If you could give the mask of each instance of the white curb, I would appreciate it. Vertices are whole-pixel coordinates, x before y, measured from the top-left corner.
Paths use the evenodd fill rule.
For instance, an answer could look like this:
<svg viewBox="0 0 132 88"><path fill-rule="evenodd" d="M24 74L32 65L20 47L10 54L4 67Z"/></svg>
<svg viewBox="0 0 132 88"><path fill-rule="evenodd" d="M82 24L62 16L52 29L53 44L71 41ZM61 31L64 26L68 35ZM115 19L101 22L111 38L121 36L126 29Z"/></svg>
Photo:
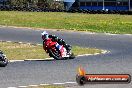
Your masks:
<svg viewBox="0 0 132 88"><path fill-rule="evenodd" d="M36 87L40 85L38 85L29 85L29 87Z"/></svg>
<svg viewBox="0 0 132 88"><path fill-rule="evenodd" d="M11 60L8 62L20 62L25 60Z"/></svg>
<svg viewBox="0 0 132 88"><path fill-rule="evenodd" d="M27 88L29 86L17 86L20 88Z"/></svg>
<svg viewBox="0 0 132 88"><path fill-rule="evenodd" d="M55 85L64 85L66 83L52 83Z"/></svg>
<svg viewBox="0 0 132 88"><path fill-rule="evenodd" d="M47 86L51 84L49 84L40 84L40 86Z"/></svg>

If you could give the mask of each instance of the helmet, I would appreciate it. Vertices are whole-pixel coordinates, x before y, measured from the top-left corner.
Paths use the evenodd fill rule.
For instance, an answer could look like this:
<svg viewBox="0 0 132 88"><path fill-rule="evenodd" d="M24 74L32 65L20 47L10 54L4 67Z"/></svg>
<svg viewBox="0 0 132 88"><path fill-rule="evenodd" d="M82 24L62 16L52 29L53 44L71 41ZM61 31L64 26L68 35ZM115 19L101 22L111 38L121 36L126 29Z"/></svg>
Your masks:
<svg viewBox="0 0 132 88"><path fill-rule="evenodd" d="M48 38L48 33L45 31L44 30L41 34L42 39L44 40Z"/></svg>

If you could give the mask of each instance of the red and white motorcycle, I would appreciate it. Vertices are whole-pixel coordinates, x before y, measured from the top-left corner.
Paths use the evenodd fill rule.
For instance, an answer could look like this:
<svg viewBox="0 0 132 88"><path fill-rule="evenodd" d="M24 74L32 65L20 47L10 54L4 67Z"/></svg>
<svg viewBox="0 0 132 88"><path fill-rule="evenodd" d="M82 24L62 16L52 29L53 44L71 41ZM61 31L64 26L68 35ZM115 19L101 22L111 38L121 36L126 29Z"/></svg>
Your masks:
<svg viewBox="0 0 132 88"><path fill-rule="evenodd" d="M51 40L53 39L49 38L48 40L47 38L44 42L43 40L43 47L46 52L47 53L48 53L50 57L52 57L57 60L68 59L74 59L75 57L73 53L71 52L71 48L69 52L62 44L60 48L61 49L57 49L55 45L58 43ZM69 47L71 47L70 45Z"/></svg>

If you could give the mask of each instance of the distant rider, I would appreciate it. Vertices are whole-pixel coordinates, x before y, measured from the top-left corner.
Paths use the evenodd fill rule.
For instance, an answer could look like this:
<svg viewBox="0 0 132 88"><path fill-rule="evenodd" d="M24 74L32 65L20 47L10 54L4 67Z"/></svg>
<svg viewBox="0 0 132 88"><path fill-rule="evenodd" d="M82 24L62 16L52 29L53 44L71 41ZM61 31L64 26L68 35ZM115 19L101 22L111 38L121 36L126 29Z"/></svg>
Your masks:
<svg viewBox="0 0 132 88"><path fill-rule="evenodd" d="M54 41L57 42L55 46L56 46L57 49L58 47L59 51L62 44L66 49L69 54L70 49L71 51L71 46L65 43L66 42L62 39L61 39L58 37L54 35L50 35L45 31L41 33L41 36L43 40L43 46L44 44L45 40L51 38L53 42ZM43 48L44 48L45 47L43 47Z"/></svg>

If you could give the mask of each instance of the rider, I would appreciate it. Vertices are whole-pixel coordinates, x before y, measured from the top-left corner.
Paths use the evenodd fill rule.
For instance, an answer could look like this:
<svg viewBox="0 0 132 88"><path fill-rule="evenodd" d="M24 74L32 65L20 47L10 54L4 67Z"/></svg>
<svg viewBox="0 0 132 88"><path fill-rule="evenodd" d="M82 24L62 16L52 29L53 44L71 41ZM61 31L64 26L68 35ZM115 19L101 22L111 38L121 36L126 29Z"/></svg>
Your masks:
<svg viewBox="0 0 132 88"><path fill-rule="evenodd" d="M58 43L55 45L57 49L58 47L59 51L62 44L66 49L68 53L70 52L71 48L71 46L65 43L66 42L62 39L61 39L54 35L50 35L45 31L41 33L42 38L45 42L46 39L51 38L53 40L51 41L56 41ZM44 41L43 43L44 46Z"/></svg>

